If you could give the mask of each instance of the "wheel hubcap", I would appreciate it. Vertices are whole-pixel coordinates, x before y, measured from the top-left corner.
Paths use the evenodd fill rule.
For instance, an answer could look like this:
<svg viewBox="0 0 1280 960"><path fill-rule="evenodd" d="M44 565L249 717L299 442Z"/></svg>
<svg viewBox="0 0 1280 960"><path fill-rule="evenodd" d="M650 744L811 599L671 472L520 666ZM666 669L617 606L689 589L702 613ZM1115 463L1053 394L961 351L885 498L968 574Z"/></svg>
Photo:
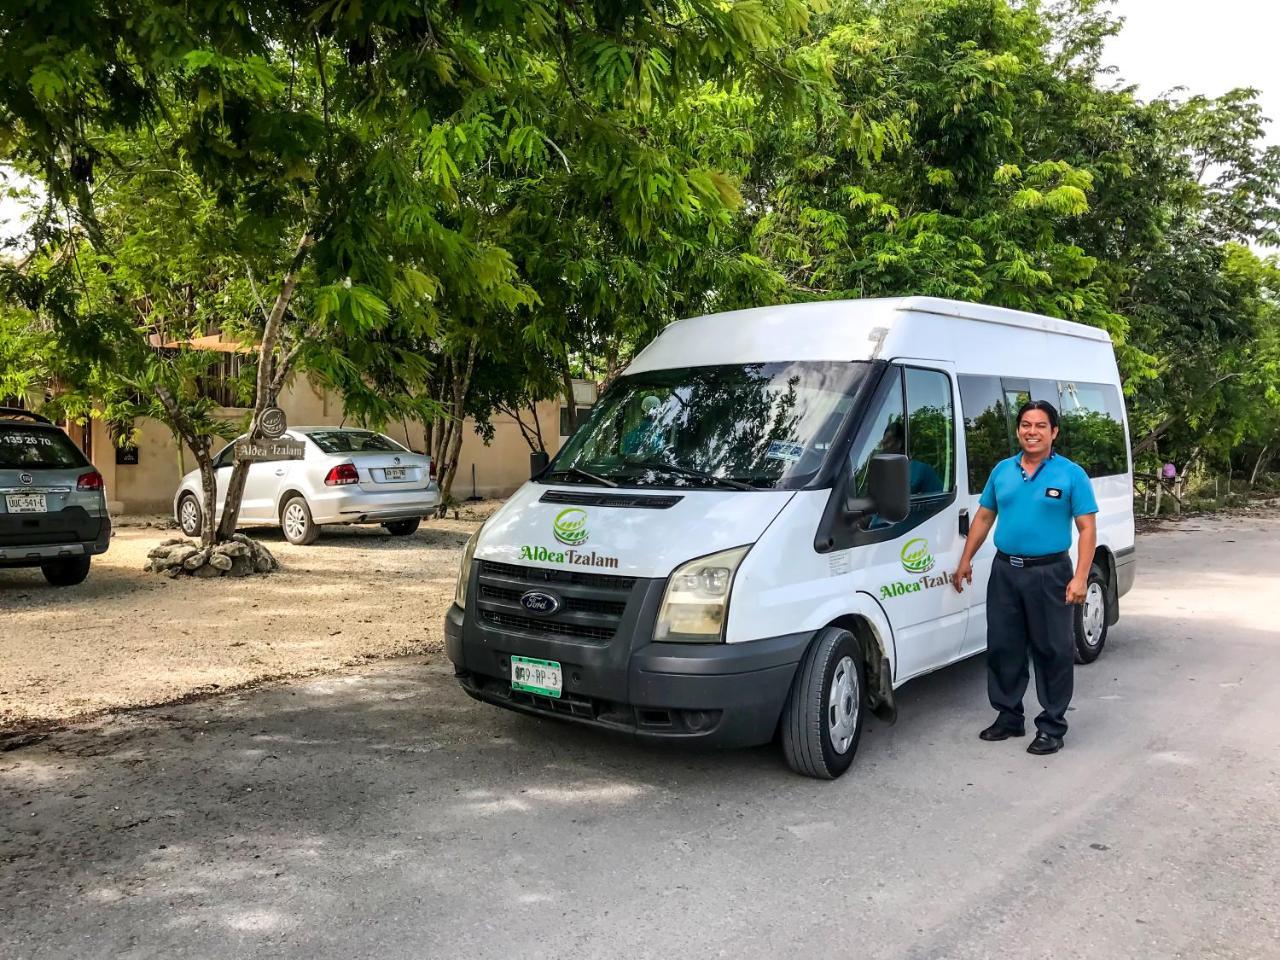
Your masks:
<svg viewBox="0 0 1280 960"><path fill-rule="evenodd" d="M857 729L860 694L859 680L853 660L846 656L839 661L832 676L831 684L827 700L827 717L832 745L837 753L842 754L849 749Z"/></svg>
<svg viewBox="0 0 1280 960"><path fill-rule="evenodd" d="M181 522L184 532L190 535L194 533L198 527L197 509L195 503L189 499L183 502L181 510Z"/></svg>
<svg viewBox="0 0 1280 960"><path fill-rule="evenodd" d="M306 517L302 508L296 504L292 504L286 508L284 520L286 534L292 539L299 539L304 535L306 527Z"/></svg>
<svg viewBox="0 0 1280 960"><path fill-rule="evenodd" d="M1090 646L1096 646L1100 642L1105 623L1105 597L1101 584L1091 583L1088 587L1085 600L1083 614L1083 626L1086 643Z"/></svg>

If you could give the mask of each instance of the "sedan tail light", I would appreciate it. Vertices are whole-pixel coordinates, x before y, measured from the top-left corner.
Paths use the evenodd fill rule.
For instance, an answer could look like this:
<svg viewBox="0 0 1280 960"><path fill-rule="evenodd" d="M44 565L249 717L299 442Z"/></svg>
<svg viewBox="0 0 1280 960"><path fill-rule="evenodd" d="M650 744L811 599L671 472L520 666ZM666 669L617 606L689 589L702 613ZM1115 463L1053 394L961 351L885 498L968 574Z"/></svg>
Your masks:
<svg viewBox="0 0 1280 960"><path fill-rule="evenodd" d="M354 484L359 482L358 471L352 463L344 463L331 468L326 475L324 483L330 486Z"/></svg>
<svg viewBox="0 0 1280 960"><path fill-rule="evenodd" d="M101 474L95 470L81 475L77 480L77 489L80 491L100 491L104 489L104 482Z"/></svg>
<svg viewBox="0 0 1280 960"><path fill-rule="evenodd" d="M436 465L434 460L428 457L427 466L427 471L430 479L436 479Z"/></svg>

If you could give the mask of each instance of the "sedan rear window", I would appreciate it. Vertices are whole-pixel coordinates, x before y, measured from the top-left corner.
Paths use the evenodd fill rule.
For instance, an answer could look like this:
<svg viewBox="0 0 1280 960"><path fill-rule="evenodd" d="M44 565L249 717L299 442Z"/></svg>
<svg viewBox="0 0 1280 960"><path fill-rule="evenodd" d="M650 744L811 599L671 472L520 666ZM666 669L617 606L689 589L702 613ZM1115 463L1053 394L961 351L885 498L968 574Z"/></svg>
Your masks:
<svg viewBox="0 0 1280 960"><path fill-rule="evenodd" d="M308 435L323 452L330 454L340 454L370 451L397 452L405 452L405 448L385 436L369 431L349 430L312 432Z"/></svg>
<svg viewBox="0 0 1280 960"><path fill-rule="evenodd" d="M87 466L88 462L72 441L63 432L53 429L43 429L24 427L0 426L0 469L67 469Z"/></svg>

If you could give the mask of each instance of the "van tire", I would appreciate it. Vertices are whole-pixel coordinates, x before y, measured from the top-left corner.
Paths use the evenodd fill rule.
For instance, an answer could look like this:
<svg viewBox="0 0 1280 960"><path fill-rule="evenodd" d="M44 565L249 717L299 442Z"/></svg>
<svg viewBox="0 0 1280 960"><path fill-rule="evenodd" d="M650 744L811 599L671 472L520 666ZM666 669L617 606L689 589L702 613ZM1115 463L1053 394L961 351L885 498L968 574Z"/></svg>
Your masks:
<svg viewBox="0 0 1280 960"><path fill-rule="evenodd" d="M865 685L862 666L862 652L856 639L849 631L836 627L828 627L821 630L808 647L797 669L780 722L780 735L785 758L792 770L803 775L821 779L836 779L850 767L859 743L865 719ZM843 729L844 750L833 741L833 729L838 733ZM843 688L846 693L836 705L830 703L832 694Z"/></svg>
<svg viewBox="0 0 1280 960"><path fill-rule="evenodd" d="M312 545L320 536L320 527L314 522L310 509L302 495L295 495L288 498L281 508L280 517L282 531L289 542L298 545Z"/></svg>
<svg viewBox="0 0 1280 960"><path fill-rule="evenodd" d="M82 583L89 573L92 557L86 556L59 559L41 564L41 571L50 585L57 587L73 586Z"/></svg>
<svg viewBox="0 0 1280 960"><path fill-rule="evenodd" d="M1106 643L1111 600L1108 581L1104 570L1098 564L1092 564L1086 589L1086 602L1075 607L1074 616L1075 664L1086 664L1094 662L1101 654Z"/></svg>

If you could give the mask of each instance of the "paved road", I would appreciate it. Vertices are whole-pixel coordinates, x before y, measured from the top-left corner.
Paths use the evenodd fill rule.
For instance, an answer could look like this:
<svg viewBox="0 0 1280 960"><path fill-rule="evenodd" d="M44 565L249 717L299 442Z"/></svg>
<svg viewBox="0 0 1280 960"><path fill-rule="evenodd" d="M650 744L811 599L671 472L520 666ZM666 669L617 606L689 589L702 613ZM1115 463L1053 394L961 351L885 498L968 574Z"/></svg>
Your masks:
<svg viewBox="0 0 1280 960"><path fill-rule="evenodd" d="M710 755L656 749L481 707L460 694L441 665L407 662L121 718L0 756L0 957L619 958L826 956L836 958L1277 958L1280 952L1280 649L1276 625L1280 519L1221 522L1142 538L1140 582L1101 662L1080 670L1068 748L1055 758L1031 758L1018 742L984 744L975 735L988 720L981 663L973 660L903 688L899 724L868 728L855 769L838 783L820 783L791 776L771 749Z"/></svg>

